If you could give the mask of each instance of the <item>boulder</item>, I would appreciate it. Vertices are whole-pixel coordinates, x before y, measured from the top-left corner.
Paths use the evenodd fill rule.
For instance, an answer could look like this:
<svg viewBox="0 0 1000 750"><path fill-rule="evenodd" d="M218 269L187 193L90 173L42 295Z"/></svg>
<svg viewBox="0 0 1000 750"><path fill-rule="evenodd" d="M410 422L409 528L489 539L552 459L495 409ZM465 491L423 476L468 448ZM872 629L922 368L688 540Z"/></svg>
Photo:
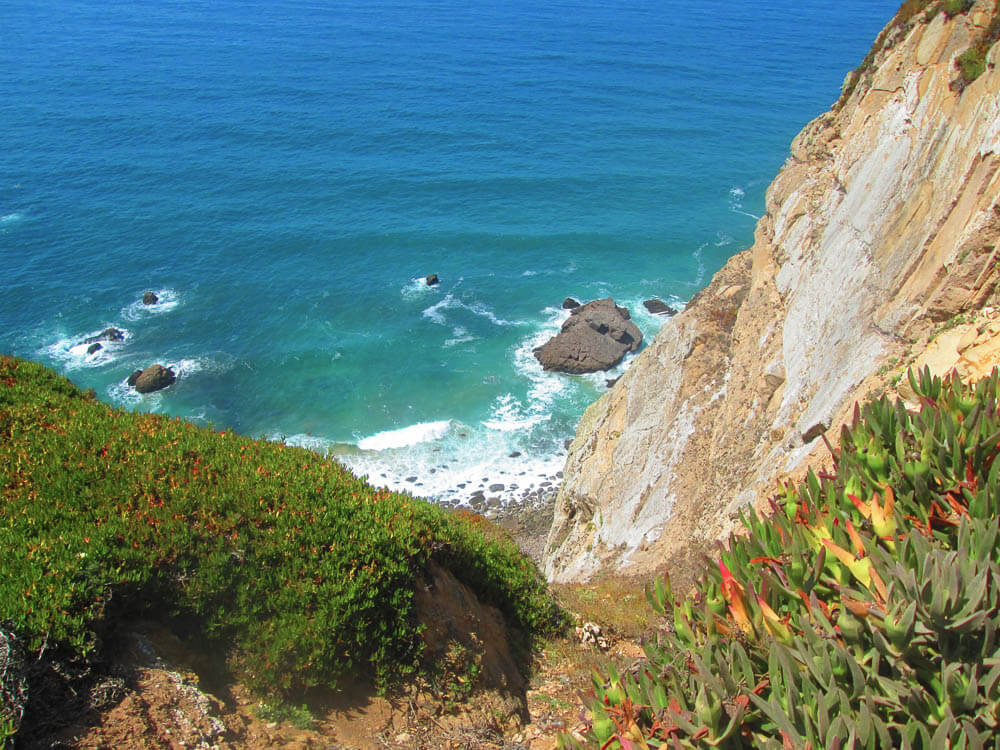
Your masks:
<svg viewBox="0 0 1000 750"><path fill-rule="evenodd" d="M573 374L579 374L607 370L619 364L627 353L637 351L642 341L642 334L636 325L630 321L630 315L626 309L615 305L612 298L592 301L573 310L569 319L564 322L559 333L540 347L534 350L534 354L545 370L551 370Z"/></svg>
<svg viewBox="0 0 1000 750"><path fill-rule="evenodd" d="M153 305L158 303L159 299L155 293L151 291L146 291L143 296L142 301L144 305Z"/></svg>
<svg viewBox="0 0 1000 750"><path fill-rule="evenodd" d="M127 382L128 386L134 387L139 377L142 375L143 371L141 370L136 370L128 377Z"/></svg>
<svg viewBox="0 0 1000 750"><path fill-rule="evenodd" d="M172 369L163 366L159 364L154 364L144 370L135 372L129 379L129 383L140 393L148 393L160 390L173 384L176 379L176 375Z"/></svg>
<svg viewBox="0 0 1000 750"><path fill-rule="evenodd" d="M96 343L96 342L87 347L87 355L92 354L102 349L103 347L101 343Z"/></svg>
<svg viewBox="0 0 1000 750"><path fill-rule="evenodd" d="M439 284L439 278L437 274L431 274L425 277L425 282L427 286L433 286Z"/></svg>
<svg viewBox="0 0 1000 750"><path fill-rule="evenodd" d="M110 327L96 335L86 338L83 343L87 344L91 344L102 341L115 342L124 340L124 332L116 328Z"/></svg>
<svg viewBox="0 0 1000 750"><path fill-rule="evenodd" d="M673 316L677 314L677 310L658 299L654 299L644 300L643 305L650 314Z"/></svg>
<svg viewBox="0 0 1000 750"><path fill-rule="evenodd" d="M572 310L580 307L581 303L573 298L567 297L562 304L562 308L565 309Z"/></svg>

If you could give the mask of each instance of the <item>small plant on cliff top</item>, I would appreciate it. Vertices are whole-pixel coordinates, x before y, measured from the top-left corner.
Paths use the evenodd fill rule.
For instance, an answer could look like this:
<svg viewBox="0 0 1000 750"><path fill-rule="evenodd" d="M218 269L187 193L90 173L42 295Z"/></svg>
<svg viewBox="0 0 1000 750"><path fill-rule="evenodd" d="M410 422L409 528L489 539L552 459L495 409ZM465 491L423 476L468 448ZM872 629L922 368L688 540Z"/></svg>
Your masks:
<svg viewBox="0 0 1000 750"><path fill-rule="evenodd" d="M917 414L885 399L868 404L843 432L834 473L815 475L773 500L771 518L744 517L747 535L734 537L702 577L696 595L675 600L667 581L660 581L648 592L651 605L671 622L670 635L646 646L647 661L631 672L595 674L591 702L592 718L585 745L594 748L706 747L1000 748L1000 453L1000 376L997 372L971 389L954 380L943 382L926 373L909 376L922 406ZM563 746L579 744L566 736Z"/></svg>

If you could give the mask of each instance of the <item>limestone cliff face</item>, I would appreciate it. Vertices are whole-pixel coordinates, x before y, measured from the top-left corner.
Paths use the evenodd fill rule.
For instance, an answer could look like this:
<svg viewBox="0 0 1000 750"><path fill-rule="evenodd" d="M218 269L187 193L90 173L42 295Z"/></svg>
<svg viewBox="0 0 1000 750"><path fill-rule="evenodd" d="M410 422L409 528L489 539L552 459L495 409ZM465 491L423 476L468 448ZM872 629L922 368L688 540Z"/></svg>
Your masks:
<svg viewBox="0 0 1000 750"><path fill-rule="evenodd" d="M990 49L988 70L962 92L956 92L954 58L982 34L993 12L994 0L978 0L969 14L887 27L852 93L833 110L809 124L791 145L791 156L768 191L766 214L757 225L753 247L733 257L686 309L668 323L613 389L586 411L572 445L545 554L545 572L552 580L581 580L607 568L646 573L684 552L697 552L731 531L738 509L763 501L780 480L829 455L819 434L833 438L856 401L881 385L886 363L907 362L920 353L935 328L961 311L981 308L995 291L1000 208L1000 44Z"/></svg>

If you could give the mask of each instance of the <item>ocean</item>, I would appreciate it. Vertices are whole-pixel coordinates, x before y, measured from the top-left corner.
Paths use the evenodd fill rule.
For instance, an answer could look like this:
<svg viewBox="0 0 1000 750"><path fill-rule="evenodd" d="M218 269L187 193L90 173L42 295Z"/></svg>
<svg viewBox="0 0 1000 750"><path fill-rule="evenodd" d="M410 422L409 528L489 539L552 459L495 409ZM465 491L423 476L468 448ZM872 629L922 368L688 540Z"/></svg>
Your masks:
<svg viewBox="0 0 1000 750"><path fill-rule="evenodd" d="M664 321L646 312L641 301L654 297L680 308L732 254L749 246L767 186L785 159L793 135L836 101L845 74L859 63L899 3L881 0L562 2L417 0L325 1L139 0L132 2L5 0L0 50L0 351L43 362L116 407L159 412L332 455L375 483L448 502L466 502L477 489L505 504L556 484L579 416L631 359L611 373L571 376L543 372L531 352L560 328L567 295L583 301L610 296L627 308L649 342ZM131 372L157 362L173 367L180 377L170 389L142 397L125 384ZM85 341L112 326L125 336L90 354ZM154 306L141 303L146 290L160 297ZM429 288L422 279L433 272L441 283Z"/></svg>

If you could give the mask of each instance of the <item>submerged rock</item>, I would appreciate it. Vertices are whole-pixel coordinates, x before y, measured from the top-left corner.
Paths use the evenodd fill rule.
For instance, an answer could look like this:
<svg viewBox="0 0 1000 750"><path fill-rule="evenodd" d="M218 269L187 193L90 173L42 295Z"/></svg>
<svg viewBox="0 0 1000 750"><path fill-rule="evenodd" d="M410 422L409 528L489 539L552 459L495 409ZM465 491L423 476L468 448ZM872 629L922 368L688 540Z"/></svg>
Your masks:
<svg viewBox="0 0 1000 750"><path fill-rule="evenodd" d="M155 293L151 291L146 291L143 296L142 301L144 305L153 305L158 303L159 299Z"/></svg>
<svg viewBox="0 0 1000 750"><path fill-rule="evenodd" d="M439 284L439 278L437 274L431 274L425 277L425 282L427 286L433 286Z"/></svg>
<svg viewBox="0 0 1000 750"><path fill-rule="evenodd" d="M644 300L643 305L650 314L673 316L677 314L677 310L658 299L654 299Z"/></svg>
<svg viewBox="0 0 1000 750"><path fill-rule="evenodd" d="M88 344L92 344L103 341L112 342L124 341L124 332L114 327L109 327L97 335L86 338L83 343Z"/></svg>
<svg viewBox="0 0 1000 750"><path fill-rule="evenodd" d="M573 310L570 318L565 321L559 333L542 346L534 350L535 356L545 369L574 374L579 374L607 370L621 362L625 355L638 349L642 341L642 334L636 325L630 321L630 315L625 308L616 306L612 298L593 301Z"/></svg>
<svg viewBox="0 0 1000 750"><path fill-rule="evenodd" d="M173 384L176 380L176 374L171 369L159 364L154 364L144 370L134 372L127 382L139 393L148 393L160 390Z"/></svg>

